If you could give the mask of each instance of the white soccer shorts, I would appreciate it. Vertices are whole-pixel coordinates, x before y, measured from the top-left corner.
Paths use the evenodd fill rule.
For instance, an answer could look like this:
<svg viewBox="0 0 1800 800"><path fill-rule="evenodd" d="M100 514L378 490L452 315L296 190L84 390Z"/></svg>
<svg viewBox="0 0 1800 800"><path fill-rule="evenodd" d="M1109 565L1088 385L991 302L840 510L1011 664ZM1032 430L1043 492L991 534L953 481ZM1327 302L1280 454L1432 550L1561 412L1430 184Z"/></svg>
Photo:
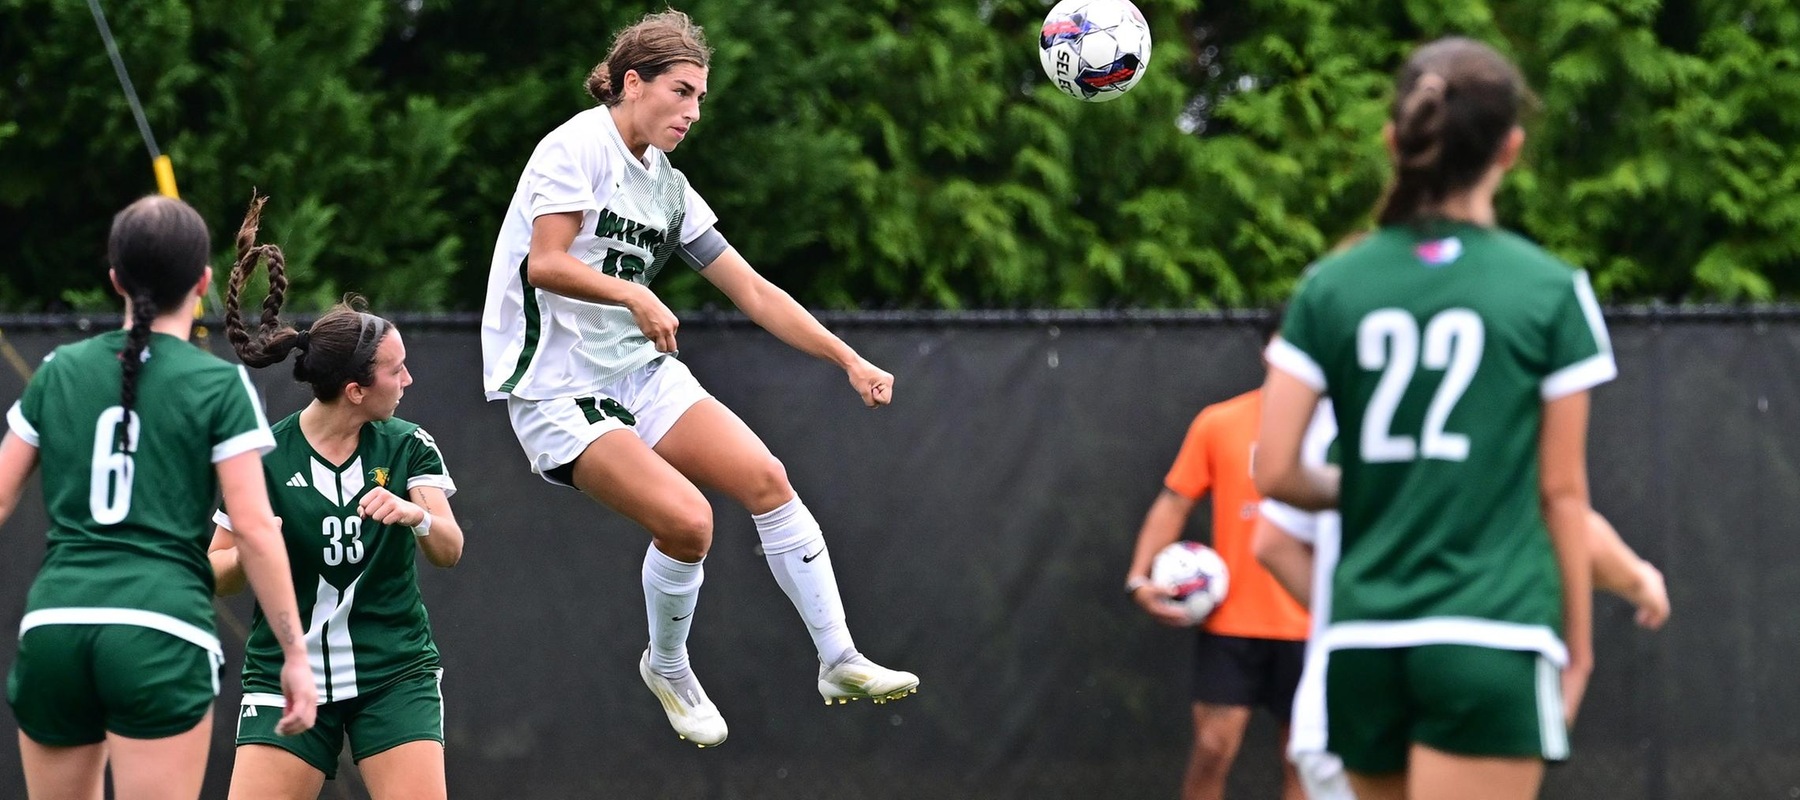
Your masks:
<svg viewBox="0 0 1800 800"><path fill-rule="evenodd" d="M629 430L653 448L687 410L710 396L685 365L671 355L658 359L603 386L592 395L535 401L510 396L506 403L514 431L535 473L543 476L545 472L573 462L594 440L616 430Z"/></svg>

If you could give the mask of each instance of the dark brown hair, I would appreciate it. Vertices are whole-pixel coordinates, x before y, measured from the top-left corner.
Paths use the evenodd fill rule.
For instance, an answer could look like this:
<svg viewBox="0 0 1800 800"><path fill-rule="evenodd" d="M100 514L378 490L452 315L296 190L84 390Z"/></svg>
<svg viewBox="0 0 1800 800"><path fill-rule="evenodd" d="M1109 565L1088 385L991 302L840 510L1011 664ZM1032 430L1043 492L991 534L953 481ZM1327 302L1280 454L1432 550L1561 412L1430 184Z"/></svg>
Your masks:
<svg viewBox="0 0 1800 800"><path fill-rule="evenodd" d="M154 319L163 311L179 306L206 270L211 238L203 219L192 207L177 199L147 195L114 215L106 252L109 265L131 303L132 318L125 345L119 354L122 372L121 396L122 418L117 435L119 449L130 452L128 426L136 400L138 377L143 367Z"/></svg>
<svg viewBox="0 0 1800 800"><path fill-rule="evenodd" d="M1518 68L1488 45L1467 38L1449 37L1427 44L1412 55L1397 76L1395 100L1391 112L1394 139L1395 177L1378 213L1378 222L1383 225L1418 221L1430 207L1477 183L1489 168L1531 96Z"/></svg>
<svg viewBox="0 0 1800 800"><path fill-rule="evenodd" d="M314 396L323 402L337 399L349 382L367 385L373 382L375 356L378 346L393 327L389 321L366 312L366 302L359 295L349 295L305 330L297 329L279 319L288 285L284 255L277 245L255 243L262 209L267 197L254 194L236 239L237 255L228 284L225 306L226 336L245 365L260 368L282 362L295 350L294 380L311 385ZM262 305L261 319L255 331L246 330L241 311L241 292L259 262L267 265L270 290Z"/></svg>
<svg viewBox="0 0 1800 800"><path fill-rule="evenodd" d="M678 63L690 63L703 69L709 66L711 54L702 30L684 12L672 10L649 14L616 34L606 57L590 71L585 83L588 93L602 105L612 106L620 102L626 71L636 71L641 80L649 83Z"/></svg>

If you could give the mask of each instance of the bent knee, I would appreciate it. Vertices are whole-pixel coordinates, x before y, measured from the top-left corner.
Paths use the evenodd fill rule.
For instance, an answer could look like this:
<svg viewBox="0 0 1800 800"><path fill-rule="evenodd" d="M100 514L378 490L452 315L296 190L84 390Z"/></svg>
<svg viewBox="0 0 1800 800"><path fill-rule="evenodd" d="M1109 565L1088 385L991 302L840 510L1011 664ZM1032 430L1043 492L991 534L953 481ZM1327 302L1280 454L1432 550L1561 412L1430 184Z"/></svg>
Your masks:
<svg viewBox="0 0 1800 800"><path fill-rule="evenodd" d="M742 477L742 487L739 498L743 505L754 513L766 513L789 501L795 495L784 466L778 458L770 455Z"/></svg>
<svg viewBox="0 0 1800 800"><path fill-rule="evenodd" d="M681 561L694 562L705 556L709 550L712 539L713 525L712 509L701 497L699 502L688 502L666 514L651 531L663 552L671 557Z"/></svg>

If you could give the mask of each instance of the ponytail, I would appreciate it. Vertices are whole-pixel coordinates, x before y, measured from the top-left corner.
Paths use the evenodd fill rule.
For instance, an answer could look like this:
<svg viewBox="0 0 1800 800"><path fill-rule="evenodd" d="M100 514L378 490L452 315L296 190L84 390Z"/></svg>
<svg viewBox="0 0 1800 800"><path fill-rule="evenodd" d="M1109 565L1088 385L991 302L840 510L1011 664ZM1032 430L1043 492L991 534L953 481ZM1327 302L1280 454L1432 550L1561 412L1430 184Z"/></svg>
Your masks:
<svg viewBox="0 0 1800 800"><path fill-rule="evenodd" d="M585 82L586 91L597 102L601 105L610 106L616 104L619 99L609 72L609 62L604 60L591 70Z"/></svg>
<svg viewBox="0 0 1800 800"><path fill-rule="evenodd" d="M255 244L262 209L268 198L253 191L252 199L236 238L236 256L228 282L225 304L225 327L227 338L242 361L248 366L260 368L281 362L304 341L300 331L281 322L280 313L288 286L284 253L276 244ZM263 302L260 320L254 332L246 329L241 308L242 290L259 263L265 263L268 271L269 291ZM296 362L296 378L304 371L304 356Z"/></svg>
<svg viewBox="0 0 1800 800"><path fill-rule="evenodd" d="M1376 217L1381 226L1417 222L1434 213L1448 199L1477 185L1492 165L1531 95L1515 65L1487 45L1468 38L1452 37L1432 42L1416 51L1402 68L1396 82L1396 98L1390 113L1395 175Z"/></svg>
<svg viewBox="0 0 1800 800"><path fill-rule="evenodd" d="M132 451L130 426L137 397L138 382L150 340L152 324L158 313L156 304L147 291L135 288L131 293L132 318L124 349L119 352L122 374L120 403L122 414L115 435L115 450L128 454Z"/></svg>
<svg viewBox="0 0 1800 800"><path fill-rule="evenodd" d="M1420 216L1423 210L1442 201L1447 193L1443 157L1446 149L1443 140L1447 107L1447 82L1438 74L1426 73L1415 82L1411 92L1399 101L1394 121L1394 152L1396 176L1378 217L1378 223L1385 225L1412 221Z"/></svg>
<svg viewBox="0 0 1800 800"><path fill-rule="evenodd" d="M376 350L393 325L385 319L365 312L366 302L358 295L346 295L342 301L303 330L282 322L280 314L289 285L284 253L276 244L256 244L262 208L268 198L254 193L236 239L237 256L228 282L225 303L225 335L244 364L258 369L282 362L297 350L293 378L312 387L314 397L322 401L336 400L349 382L367 385L373 381ZM247 329L242 312L242 290L259 263L267 266L270 291L263 302L259 323L254 330Z"/></svg>
<svg viewBox="0 0 1800 800"><path fill-rule="evenodd" d="M115 214L107 243L107 262L130 307L131 318L124 348L118 354L121 366L120 408L124 411L115 435L115 447L121 452L131 452L130 425L138 396L139 380L150 345L153 322L161 312L179 310L205 273L210 245L207 227L196 211L178 199L148 195Z"/></svg>

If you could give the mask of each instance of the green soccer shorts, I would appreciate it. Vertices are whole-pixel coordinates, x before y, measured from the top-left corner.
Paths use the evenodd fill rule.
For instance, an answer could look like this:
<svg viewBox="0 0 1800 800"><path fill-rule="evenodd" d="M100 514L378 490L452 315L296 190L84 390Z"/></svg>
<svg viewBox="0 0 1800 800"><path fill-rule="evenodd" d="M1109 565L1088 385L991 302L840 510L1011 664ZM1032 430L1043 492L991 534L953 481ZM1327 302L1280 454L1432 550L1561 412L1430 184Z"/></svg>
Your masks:
<svg viewBox="0 0 1800 800"><path fill-rule="evenodd" d="M296 736L280 736L274 732L286 702L280 694L246 693L239 709L237 745L261 744L286 750L322 772L328 780L335 778L339 755L347 737L353 760L357 762L409 742L429 740L443 744L443 706L440 689L442 669L433 669L414 674L378 690L341 701L319 705L314 727Z"/></svg>
<svg viewBox="0 0 1800 800"><path fill-rule="evenodd" d="M159 739L190 731L206 717L218 693L220 657L201 646L158 629L126 624L47 624L28 628L20 638L18 654L8 677L7 696L21 730L38 744L63 747L102 742L108 732L135 739Z"/></svg>
<svg viewBox="0 0 1800 800"><path fill-rule="evenodd" d="M1539 758L1555 762L1566 759L1569 751L1559 669L1538 652L1459 645L1425 645L1399 648L1333 650L1329 656L1326 679L1328 750L1339 755L1350 771L1373 775L1404 771L1412 744L1418 743L1450 754L1483 757Z"/></svg>

